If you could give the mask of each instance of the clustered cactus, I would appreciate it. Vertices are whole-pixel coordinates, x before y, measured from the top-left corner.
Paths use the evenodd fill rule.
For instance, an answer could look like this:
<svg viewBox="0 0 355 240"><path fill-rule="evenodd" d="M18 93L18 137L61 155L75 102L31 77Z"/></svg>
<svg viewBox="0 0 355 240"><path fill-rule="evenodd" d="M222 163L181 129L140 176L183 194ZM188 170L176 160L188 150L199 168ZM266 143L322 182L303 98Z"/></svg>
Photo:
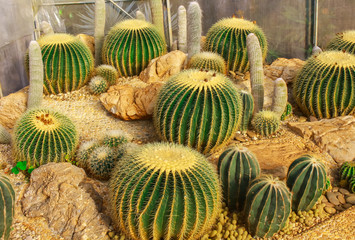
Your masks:
<svg viewBox="0 0 355 240"><path fill-rule="evenodd" d="M341 167L340 170L339 174L340 176L340 185L344 187L348 186L348 184L350 180L354 175L355 177L355 161L350 161L352 162L344 162Z"/></svg>
<svg viewBox="0 0 355 240"><path fill-rule="evenodd" d="M7 177L1 174L0 177L0 215L1 222L0 223L0 238L6 240L8 240L10 236L11 227L15 213L15 192L12 185Z"/></svg>
<svg viewBox="0 0 355 240"><path fill-rule="evenodd" d="M251 123L255 131L259 134L263 136L268 136L274 133L279 129L280 123L280 118L277 114L272 111L263 110L265 111L261 111L254 116Z"/></svg>
<svg viewBox="0 0 355 240"><path fill-rule="evenodd" d="M116 82L118 78L118 73L116 69L112 66L108 65L101 65L97 67L96 66L95 72L97 77L98 76L103 77L107 82L109 86L116 84Z"/></svg>
<svg viewBox="0 0 355 240"><path fill-rule="evenodd" d="M106 92L109 86L107 82L103 77L99 76L95 76L90 80L89 85L90 92L96 95L102 94L102 93Z"/></svg>
<svg viewBox="0 0 355 240"><path fill-rule="evenodd" d="M225 74L226 74L226 64L223 58L219 54L210 52L201 52L192 56L189 61L187 65L188 68L200 69L211 70Z"/></svg>
<svg viewBox="0 0 355 240"><path fill-rule="evenodd" d="M355 31L353 30L348 30L350 31L346 31L339 33L337 33L335 38L332 39L329 43L327 47L327 50L334 50L345 51L352 54L355 54Z"/></svg>
<svg viewBox="0 0 355 240"><path fill-rule="evenodd" d="M254 107L254 101L252 96L249 92L242 90L240 91L242 102L242 106L243 110L242 111L242 115L241 124L239 130L243 133L245 133L247 131L251 121L253 113Z"/></svg>

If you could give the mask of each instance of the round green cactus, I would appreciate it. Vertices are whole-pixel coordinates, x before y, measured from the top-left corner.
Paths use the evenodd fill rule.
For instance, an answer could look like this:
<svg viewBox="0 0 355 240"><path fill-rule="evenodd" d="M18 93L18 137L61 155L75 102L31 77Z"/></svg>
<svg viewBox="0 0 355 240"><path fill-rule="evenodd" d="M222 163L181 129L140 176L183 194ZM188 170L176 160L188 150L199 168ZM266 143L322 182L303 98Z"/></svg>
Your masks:
<svg viewBox="0 0 355 240"><path fill-rule="evenodd" d="M344 162L341 167L340 170L340 174L339 172L340 178L340 185L345 187L347 186L350 179L354 176L355 176L355 161L350 161L352 162Z"/></svg>
<svg viewBox="0 0 355 240"><path fill-rule="evenodd" d="M355 54L355 30L348 30L350 31L340 32L342 33L337 33L335 38L331 40L327 47L327 50L334 50L345 51L352 54Z"/></svg>
<svg viewBox="0 0 355 240"><path fill-rule="evenodd" d="M64 115L47 109L34 109L25 113L18 121L15 128L14 139L14 150L16 163L18 161L27 161L27 167L33 166L37 167L50 162L64 162L71 159L73 156L77 147L78 139L76 128L70 119Z"/></svg>
<svg viewBox="0 0 355 240"><path fill-rule="evenodd" d="M85 44L76 37L66 34L52 34L41 37L38 41L41 48L44 68L44 94L54 94L63 93L76 90L85 85L91 77L94 69L94 60L90 50ZM26 57L28 59L28 53Z"/></svg>
<svg viewBox="0 0 355 240"><path fill-rule="evenodd" d="M84 168L87 164L87 162L93 150L100 146L100 145L99 141L95 140L90 140L92 141L88 141L81 143L77 151L76 152L76 158L78 165L79 166Z"/></svg>
<svg viewBox="0 0 355 240"><path fill-rule="evenodd" d="M15 192L8 178L1 174L0 177L0 210L1 208L0 215L1 222L0 227L0 238L6 240L8 240L10 236L11 226L14 218L15 212Z"/></svg>
<svg viewBox="0 0 355 240"><path fill-rule="evenodd" d="M103 143L105 146L112 147L117 147L123 144L128 142L126 135L123 131L119 130L111 130L106 132L104 137L103 139Z"/></svg>
<svg viewBox="0 0 355 240"><path fill-rule="evenodd" d="M118 73L116 69L112 66L108 65L100 65L95 69L97 77L98 76L100 76L104 78L107 82L109 86L116 84L116 80L118 79Z"/></svg>
<svg viewBox="0 0 355 240"><path fill-rule="evenodd" d="M353 193L355 193L355 176L351 176L353 177L349 180L349 190Z"/></svg>
<svg viewBox="0 0 355 240"><path fill-rule="evenodd" d="M108 83L107 82L104 78L99 76L95 76L90 80L89 85L90 92L96 95L99 95L107 91L108 87Z"/></svg>
<svg viewBox="0 0 355 240"><path fill-rule="evenodd" d="M241 124L239 130L243 133L245 133L247 131L251 121L254 109L254 101L252 96L251 93L247 92L242 90L243 91L240 91L242 102L242 107L243 105Z"/></svg>
<svg viewBox="0 0 355 240"><path fill-rule="evenodd" d="M206 38L205 50L219 53L227 62L227 68L229 71L245 73L249 68L249 64L246 43L246 38L249 33L254 33L257 37L259 41L261 47L263 60L265 59L267 52L267 42L263 32L257 25L252 22L243 19L237 18L227 18L219 21L212 26L207 33Z"/></svg>
<svg viewBox="0 0 355 240"><path fill-rule="evenodd" d="M211 70L225 74L226 74L226 64L223 58L219 54L211 52L202 52L196 54L192 56L187 64L188 68L200 69Z"/></svg>
<svg viewBox="0 0 355 240"><path fill-rule="evenodd" d="M260 168L259 164L255 155L245 147L241 147L233 146L224 151L219 158L218 163L218 170L220 178L222 185L224 200L225 200L229 209L234 210L242 211L244 207L244 204L249 183L254 179L260 174Z"/></svg>
<svg viewBox="0 0 355 240"><path fill-rule="evenodd" d="M268 111L264 110L257 113L252 120L251 124L257 133L263 136L268 136L276 132L279 128L280 123L280 119L278 115L272 111Z"/></svg>
<svg viewBox="0 0 355 240"><path fill-rule="evenodd" d="M315 57L310 57L300 72L294 84L294 97L302 112L308 116L312 115L318 118L331 118L351 114L355 108L355 56L351 54L338 51L326 51Z"/></svg>
<svg viewBox="0 0 355 240"><path fill-rule="evenodd" d="M137 149L132 153L126 154L116 165L112 173L109 185L109 196L111 201L112 217L117 226L134 240L185 239L183 240L199 239L214 223L221 207L222 196L217 174L213 165L200 153L184 146L170 143L155 143L146 145Z"/></svg>
<svg viewBox="0 0 355 240"><path fill-rule="evenodd" d="M119 76L130 76L137 75L145 68L151 60L165 53L166 51L166 47L164 39L159 33L155 26L145 21L134 19L127 20L117 23L110 31L106 37L102 51L103 63L114 66L118 71Z"/></svg>
<svg viewBox="0 0 355 240"><path fill-rule="evenodd" d="M288 170L287 179L287 185L293 194L292 199L292 209L295 211L308 211L314 206L325 189L326 186L327 176L324 164L316 158L312 156L308 155L303 155L292 162Z"/></svg>
<svg viewBox="0 0 355 240"><path fill-rule="evenodd" d="M281 116L281 121L285 121L283 120L287 119L287 117L291 115L292 111L292 106L288 101L285 108L285 109L282 115Z"/></svg>
<svg viewBox="0 0 355 240"><path fill-rule="evenodd" d="M292 195L283 182L271 176L260 176L250 183L246 198L245 213L247 217L247 223L250 234L260 237L270 237L284 227L291 212L291 197Z"/></svg>
<svg viewBox="0 0 355 240"><path fill-rule="evenodd" d="M240 95L235 88L230 80L222 74L214 72L202 71L193 69L181 72L171 77L163 87L159 93L153 116L155 127L160 138L166 141L180 143L196 149L201 152L206 153L211 152L225 145L233 136L240 124L242 109Z"/></svg>

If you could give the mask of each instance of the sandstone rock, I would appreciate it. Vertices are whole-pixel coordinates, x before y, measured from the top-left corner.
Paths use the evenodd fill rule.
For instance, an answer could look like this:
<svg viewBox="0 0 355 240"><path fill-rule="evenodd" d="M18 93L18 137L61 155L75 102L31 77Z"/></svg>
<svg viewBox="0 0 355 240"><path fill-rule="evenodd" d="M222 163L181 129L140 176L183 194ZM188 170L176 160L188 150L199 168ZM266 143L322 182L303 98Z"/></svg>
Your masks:
<svg viewBox="0 0 355 240"><path fill-rule="evenodd" d="M334 192L327 192L326 195L328 199L329 202L335 205L339 205L340 203L336 196Z"/></svg>
<svg viewBox="0 0 355 240"><path fill-rule="evenodd" d="M93 55L94 57L95 55L95 40L93 36L91 36L84 34L78 34L77 36L84 44L88 46Z"/></svg>
<svg viewBox="0 0 355 240"><path fill-rule="evenodd" d="M350 196L346 198L346 202L350 204L355 205L355 196Z"/></svg>
<svg viewBox="0 0 355 240"><path fill-rule="evenodd" d="M150 62L147 68L140 73L139 77L143 82L150 83L160 81L165 81L171 76L178 73L183 69L185 62L186 58L186 54L181 51L176 50L154 59Z"/></svg>
<svg viewBox="0 0 355 240"><path fill-rule="evenodd" d="M297 123L299 122L289 122L288 127L293 131L301 136L306 139L310 139L324 151L328 152L333 158L336 162L340 164L346 161L351 161L355 159L355 117L351 116L344 116L331 119L324 119L319 121L311 122Z"/></svg>
<svg viewBox="0 0 355 240"><path fill-rule="evenodd" d="M85 186L85 180L86 176L84 170L68 163L50 163L40 167L32 172L29 187L25 192L22 200L21 200L23 212L26 217L43 217L47 220L49 228L55 233L66 239L80 240L84 239L99 240L107 238L108 227L109 223L103 214L99 213L101 206L94 201L98 201L89 190L88 186Z"/></svg>
<svg viewBox="0 0 355 240"><path fill-rule="evenodd" d="M341 188L339 188L339 192L345 195L350 193L347 189Z"/></svg>
<svg viewBox="0 0 355 240"><path fill-rule="evenodd" d="M331 207L325 207L324 209L327 213L331 214L335 214L336 213L336 209Z"/></svg>
<svg viewBox="0 0 355 240"><path fill-rule="evenodd" d="M342 206L344 209L348 209L349 208L353 205L349 203L345 203L347 204L343 204Z"/></svg>
<svg viewBox="0 0 355 240"><path fill-rule="evenodd" d="M337 196L338 199L341 204L345 204L346 202L344 196L341 194Z"/></svg>
<svg viewBox="0 0 355 240"><path fill-rule="evenodd" d="M275 80L280 77L284 79L286 83L290 83L290 82L294 81L300 69L304 66L305 63L306 62L296 58L291 59L281 58L277 58L270 66L266 65L264 68L264 75L274 80Z"/></svg>

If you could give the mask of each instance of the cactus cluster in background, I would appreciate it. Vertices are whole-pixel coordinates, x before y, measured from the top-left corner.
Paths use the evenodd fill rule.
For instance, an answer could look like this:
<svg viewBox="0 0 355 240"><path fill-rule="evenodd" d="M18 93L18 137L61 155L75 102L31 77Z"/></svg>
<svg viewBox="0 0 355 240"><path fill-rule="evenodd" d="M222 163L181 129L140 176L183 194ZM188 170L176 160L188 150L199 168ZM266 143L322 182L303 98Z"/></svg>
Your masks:
<svg viewBox="0 0 355 240"><path fill-rule="evenodd" d="M260 167L256 157L251 151L244 147L233 146L224 151L219 158L218 163L218 170L222 186L224 199L226 202L229 209L234 210L242 211L243 210L249 183L257 177L260 173Z"/></svg>
<svg viewBox="0 0 355 240"><path fill-rule="evenodd" d="M109 86L108 82L102 77L100 76L95 76L90 80L89 85L90 92L96 95L99 95L107 91L107 90Z"/></svg>
<svg viewBox="0 0 355 240"><path fill-rule="evenodd" d="M352 162L344 162L341 167L340 170L339 174L340 176L340 185L344 187L348 186L348 184L350 180L354 175L355 177L355 161L350 161Z"/></svg>
<svg viewBox="0 0 355 240"><path fill-rule="evenodd" d="M309 211L315 205L325 189L326 185L327 177L326 170L324 164L319 160L313 156L309 155L303 155L292 162L288 169L287 178L287 185L293 194L292 199L292 209L297 212L298 211Z"/></svg>
<svg viewBox="0 0 355 240"><path fill-rule="evenodd" d="M11 142L11 136L9 132L1 125L0 126L0 144L10 144Z"/></svg>
<svg viewBox="0 0 355 240"><path fill-rule="evenodd" d="M10 236L11 227L15 213L15 192L8 178L1 174L0 177L0 215L1 222L0 223L0 237L1 239L8 240Z"/></svg>
<svg viewBox="0 0 355 240"><path fill-rule="evenodd" d="M200 52L201 48L200 43L200 41L202 33L202 12L198 2L190 2L187 11L187 47L188 57L190 58L196 54Z"/></svg>
<svg viewBox="0 0 355 240"><path fill-rule="evenodd" d="M14 149L15 161L27 161L27 167L35 166L36 167L51 162L65 162L73 157L77 146L78 140L77 131L75 126L69 118L62 114L46 109L34 109L26 112L17 122L14 133L14 143L13 145Z"/></svg>
<svg viewBox="0 0 355 240"><path fill-rule="evenodd" d="M268 136L274 133L279 129L280 123L280 117L275 113L271 111L263 110L265 111L261 111L254 116L251 123L255 131L259 134L263 136Z"/></svg>
<svg viewBox="0 0 355 240"><path fill-rule="evenodd" d="M178 50L183 51L181 52L187 53L187 24L186 11L185 7L181 5L178 9Z"/></svg>
<svg viewBox="0 0 355 240"><path fill-rule="evenodd" d="M119 76L129 76L138 75L145 68L151 60L165 53L166 49L165 41L156 28L151 24L145 21L134 19L133 19L120 22L115 25L106 36L102 51L103 63L114 66L118 71Z"/></svg>
<svg viewBox="0 0 355 240"><path fill-rule="evenodd" d="M145 145L131 154L126 154L117 164L112 174L109 185L109 194L112 212L112 219L117 226L132 239L139 240L182 239L188 240L199 239L211 227L219 213L222 199L218 176L213 165L201 154L196 151L181 145L169 143L155 143Z"/></svg>
<svg viewBox="0 0 355 240"><path fill-rule="evenodd" d="M283 113L282 114L280 120L281 118L281 122L282 121L286 119L287 119L287 117L291 115L292 111L292 106L288 101L287 103Z"/></svg>
<svg viewBox="0 0 355 240"><path fill-rule="evenodd" d="M243 90L241 91L240 91L242 102L242 115L241 124L239 128L239 130L243 133L247 132L249 126L251 121L254 109L254 101L252 95L248 92Z"/></svg>
<svg viewBox="0 0 355 240"><path fill-rule="evenodd" d="M288 95L286 82L281 78L279 78L274 81L274 93L272 105L272 111L279 116L280 120L281 118L281 117L284 113L287 106Z"/></svg>
<svg viewBox="0 0 355 240"><path fill-rule="evenodd" d="M211 70L225 74L226 74L226 64L223 58L219 54L211 52L201 52L192 56L189 61L187 65L188 68L200 69Z"/></svg>
<svg viewBox="0 0 355 240"><path fill-rule="evenodd" d="M43 80L44 78L43 65L41 49L39 45L36 41L31 41L29 45L28 54L29 60L28 58L29 64L29 88L27 106L28 109L39 107L41 106L43 97Z"/></svg>
<svg viewBox="0 0 355 240"><path fill-rule="evenodd" d="M334 50L345 51L352 54L355 54L355 30L348 30L350 31L346 31L339 33L337 33L335 38L332 39L329 43L327 47L327 50Z"/></svg>
<svg viewBox="0 0 355 240"><path fill-rule="evenodd" d="M116 80L118 79L118 73L116 69L113 66L109 65L101 65L97 67L96 66L95 73L96 71L96 76L100 76L104 78L107 82L109 86L116 84Z"/></svg>
<svg viewBox="0 0 355 240"><path fill-rule="evenodd" d="M240 124L242 109L240 96L233 84L227 77L222 74L210 71L191 69L179 73L171 77L163 87L158 95L153 116L155 127L160 138L166 141L180 143L196 149L201 152L206 153L214 151L218 148L224 146L234 135Z"/></svg>
<svg viewBox="0 0 355 240"><path fill-rule="evenodd" d="M95 43L95 65L97 66L101 64L101 55L105 34L105 27L106 11L105 0L95 0L95 29L94 33Z"/></svg>
<svg viewBox="0 0 355 240"><path fill-rule="evenodd" d="M294 96L296 102L304 114L308 116L312 115L318 118L331 118L351 114L355 108L355 56L351 54L338 51L326 51L315 57L311 56L306 62L306 63L300 72L293 86L294 92L293 96Z"/></svg>

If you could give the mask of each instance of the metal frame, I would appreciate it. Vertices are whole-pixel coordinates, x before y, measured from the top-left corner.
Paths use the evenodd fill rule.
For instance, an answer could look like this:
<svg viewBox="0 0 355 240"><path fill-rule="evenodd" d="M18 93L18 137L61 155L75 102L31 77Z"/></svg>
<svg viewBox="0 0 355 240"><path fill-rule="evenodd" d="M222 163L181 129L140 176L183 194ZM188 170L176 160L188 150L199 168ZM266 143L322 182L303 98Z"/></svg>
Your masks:
<svg viewBox="0 0 355 240"><path fill-rule="evenodd" d="M66 0L59 2L49 2L44 1L40 6L51 6L66 5L70 5L87 4L93 4L96 2L91 0L71 1L64 1ZM145 0L105 0L105 2L134 2L143 1Z"/></svg>

